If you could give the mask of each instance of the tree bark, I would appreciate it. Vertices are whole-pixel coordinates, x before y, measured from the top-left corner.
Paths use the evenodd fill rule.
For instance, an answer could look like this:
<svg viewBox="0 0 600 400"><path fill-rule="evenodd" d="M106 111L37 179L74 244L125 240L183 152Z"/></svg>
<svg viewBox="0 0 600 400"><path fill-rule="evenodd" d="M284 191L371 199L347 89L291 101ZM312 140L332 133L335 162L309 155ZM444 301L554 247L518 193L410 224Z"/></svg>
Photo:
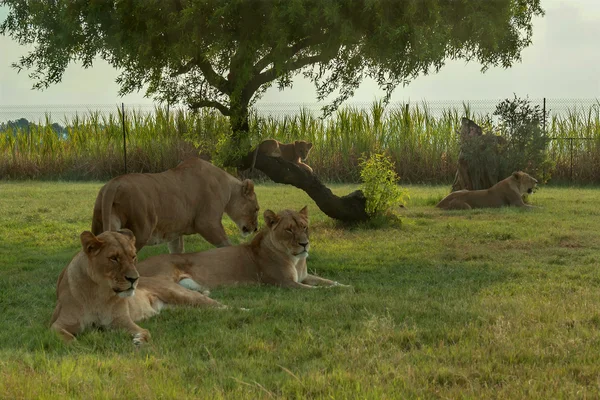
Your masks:
<svg viewBox="0 0 600 400"><path fill-rule="evenodd" d="M231 140L229 148L239 150L243 152L232 151L223 162L224 166L233 167L239 169L243 168L240 156L245 151L249 150L249 146L245 149L242 148L244 142L243 138L249 136L249 115L248 104L239 104L232 105L231 110L230 121L232 132Z"/></svg>
<svg viewBox="0 0 600 400"><path fill-rule="evenodd" d="M267 156L261 153L257 153L254 167L264 173L272 180L277 183L289 184L298 188L306 192L323 212L330 217L338 220L351 222L366 221L369 217L365 210L366 200L362 191L358 190L341 197L334 195L331 190L321 183L317 176L291 162L286 161L279 157L273 157ZM248 153L242 161L243 168L247 169L251 167L255 154L254 150Z"/></svg>

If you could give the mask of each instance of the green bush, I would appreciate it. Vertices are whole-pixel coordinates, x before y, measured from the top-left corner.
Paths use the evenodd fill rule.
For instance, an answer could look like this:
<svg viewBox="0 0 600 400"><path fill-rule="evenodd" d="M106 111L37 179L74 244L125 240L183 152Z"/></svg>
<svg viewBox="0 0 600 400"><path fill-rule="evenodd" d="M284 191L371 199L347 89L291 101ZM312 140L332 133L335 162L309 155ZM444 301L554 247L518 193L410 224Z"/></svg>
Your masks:
<svg viewBox="0 0 600 400"><path fill-rule="evenodd" d="M408 193L396 184L399 178L394 169L394 165L389 157L383 154L372 154L370 157L362 156L359 163L360 175L362 182L362 189L366 199L366 211L371 217L385 213L395 206L404 202L409 198Z"/></svg>
<svg viewBox="0 0 600 400"><path fill-rule="evenodd" d="M496 129L497 133L506 138L506 145L502 152L503 158L500 165L504 176L509 176L513 171L522 170L546 183L549 178L553 165L546 151L548 140L542 127L542 123L548 116L539 105L532 106L529 99L522 99L515 96L513 99L506 99L497 105L494 114L500 119Z"/></svg>

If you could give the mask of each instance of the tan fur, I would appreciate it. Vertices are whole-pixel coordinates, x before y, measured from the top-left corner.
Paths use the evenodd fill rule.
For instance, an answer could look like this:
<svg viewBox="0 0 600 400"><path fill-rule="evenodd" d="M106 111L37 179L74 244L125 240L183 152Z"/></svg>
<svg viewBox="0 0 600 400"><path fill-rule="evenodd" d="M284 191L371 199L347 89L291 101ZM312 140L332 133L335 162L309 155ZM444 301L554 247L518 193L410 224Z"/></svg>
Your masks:
<svg viewBox="0 0 600 400"><path fill-rule="evenodd" d="M118 232L105 232L96 237L90 232L86 231L81 234L82 249L61 272L57 285L57 304L51 320L51 329L57 331L66 341L70 341L89 326L123 328L132 335L135 344L145 343L151 337L148 331L139 326L134 322L156 315L164 305L169 304L221 306L218 302L197 291L190 290L167 279L161 278L140 278L136 266L135 237L131 231L125 229Z"/></svg>
<svg viewBox="0 0 600 400"><path fill-rule="evenodd" d="M242 283L264 283L297 288L313 288L318 285L331 286L341 285L336 282L308 274L306 260L309 249L308 219L306 206L299 212L284 210L277 214L270 210L264 211L265 226L250 243L223 248L213 249L203 252L183 254L161 255L149 258L137 265L141 276L164 276L178 283L182 276L190 276L201 285L209 287Z"/></svg>
<svg viewBox="0 0 600 400"><path fill-rule="evenodd" d="M243 233L248 234L257 230L258 223L257 219L259 208L252 180L240 181L223 170L201 159L193 158L182 162L176 167L161 173L151 174L126 174L113 179L103 186L97 197L94 208L92 227L92 231L96 236L102 232L127 228L135 233L137 252L146 245L152 245L167 242L171 254L184 252L183 235L198 233L214 246L228 246L230 243L221 222L223 213L229 215Z"/></svg>
<svg viewBox="0 0 600 400"><path fill-rule="evenodd" d="M452 209L460 209L483 208L508 206L527 207L533 207L524 203L522 196L527 193L532 193L538 181L526 173L520 171L515 173L488 189L471 191L467 190L462 190L451 193L439 202L436 207L449 210Z"/></svg>
<svg viewBox="0 0 600 400"><path fill-rule="evenodd" d="M284 144L272 139L267 139L259 144L258 151L268 156L275 157L280 157L289 162L297 164L301 167L312 173L313 171L310 166L302 162L306 160L312 148L312 143L304 141L295 141L294 143Z"/></svg>

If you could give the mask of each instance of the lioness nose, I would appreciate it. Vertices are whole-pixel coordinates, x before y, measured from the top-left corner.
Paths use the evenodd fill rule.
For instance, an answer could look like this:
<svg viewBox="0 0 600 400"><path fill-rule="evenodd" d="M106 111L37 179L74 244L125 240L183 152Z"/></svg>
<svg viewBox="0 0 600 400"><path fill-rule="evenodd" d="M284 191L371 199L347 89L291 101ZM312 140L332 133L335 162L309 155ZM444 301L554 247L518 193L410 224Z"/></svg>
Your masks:
<svg viewBox="0 0 600 400"><path fill-rule="evenodd" d="M134 283L138 280L138 277L126 277L127 281L128 281L133 284Z"/></svg>
<svg viewBox="0 0 600 400"><path fill-rule="evenodd" d="M310 242L305 242L303 243L297 243L300 245L304 247L306 247L309 243Z"/></svg>

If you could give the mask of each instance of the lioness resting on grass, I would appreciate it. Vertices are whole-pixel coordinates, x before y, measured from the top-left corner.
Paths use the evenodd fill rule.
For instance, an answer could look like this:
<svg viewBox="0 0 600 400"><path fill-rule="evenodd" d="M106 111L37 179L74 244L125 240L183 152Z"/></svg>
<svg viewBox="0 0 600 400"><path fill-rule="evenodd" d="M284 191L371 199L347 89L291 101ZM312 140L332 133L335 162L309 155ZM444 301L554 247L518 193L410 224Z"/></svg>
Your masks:
<svg viewBox="0 0 600 400"><path fill-rule="evenodd" d="M184 287L168 279L139 277L136 267L135 237L131 231L124 229L117 232L104 232L96 237L91 232L85 231L80 235L82 249L61 272L57 285L57 304L51 320L51 329L57 331L67 341L71 341L88 326L121 328L132 334L134 344L142 344L151 337L148 331L138 326L135 322L155 315L167 304L223 306L200 292L202 288L188 277L182 275Z"/></svg>
<svg viewBox="0 0 600 400"><path fill-rule="evenodd" d="M293 143L285 144L273 139L268 139L263 141L262 141L258 147L257 151L271 157L280 157L286 161L294 163L312 173L313 172L312 167L302 162L306 160L313 146L312 143L301 140Z"/></svg>
<svg viewBox="0 0 600 400"><path fill-rule="evenodd" d="M264 211L265 226L249 243L223 248L219 248L197 253L161 255L148 258L137 266L141 276L167 276L175 282L190 277L201 285L210 288L221 285L244 283L266 283L285 287L313 289L317 286L343 286L336 282L316 276L307 273L306 260L310 246L309 241L307 206L298 211L284 210L277 214L270 210Z"/></svg>
<svg viewBox="0 0 600 400"><path fill-rule="evenodd" d="M257 231L258 223L257 219L259 208L252 180L241 181L219 168L206 161L194 157L181 163L176 167L161 173L145 174L138 173L122 175L113 179L102 187L95 202L92 226L92 231L96 236L102 232L124 228L130 229L136 237L136 246L137 252L146 245L152 245L167 242L170 253L180 253L184 251L183 235L198 233L210 243L219 247L231 245L221 221L223 213L229 215L244 235Z"/></svg>
<svg viewBox="0 0 600 400"><path fill-rule="evenodd" d="M510 176L494 185L490 189L472 191L466 190L455 191L447 196L438 203L436 207L448 210L457 209L487 208L507 206L528 207L533 207L523 202L523 194L531 194L538 181L526 173L520 171L514 173Z"/></svg>

